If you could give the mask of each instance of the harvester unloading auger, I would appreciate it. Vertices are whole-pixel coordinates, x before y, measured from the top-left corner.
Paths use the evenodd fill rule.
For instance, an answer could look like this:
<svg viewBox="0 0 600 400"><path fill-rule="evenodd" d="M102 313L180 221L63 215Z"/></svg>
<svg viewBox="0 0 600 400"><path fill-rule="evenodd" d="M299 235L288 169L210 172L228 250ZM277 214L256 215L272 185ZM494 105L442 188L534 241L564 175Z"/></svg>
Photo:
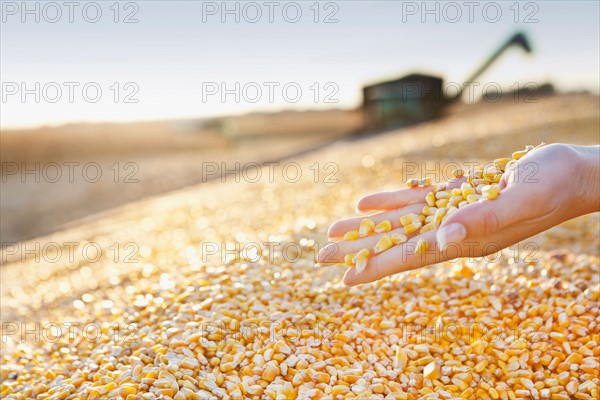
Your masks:
<svg viewBox="0 0 600 400"><path fill-rule="evenodd" d="M475 82L509 47L518 46L528 53L532 51L529 41L523 33L516 33L505 42L493 53L486 60L465 82L454 96L445 96L443 78L420 74L411 74L396 80L378 83L363 88L363 110L365 122L363 130L369 132L411 125L440 117L447 106L460 100L465 90L469 84Z"/></svg>

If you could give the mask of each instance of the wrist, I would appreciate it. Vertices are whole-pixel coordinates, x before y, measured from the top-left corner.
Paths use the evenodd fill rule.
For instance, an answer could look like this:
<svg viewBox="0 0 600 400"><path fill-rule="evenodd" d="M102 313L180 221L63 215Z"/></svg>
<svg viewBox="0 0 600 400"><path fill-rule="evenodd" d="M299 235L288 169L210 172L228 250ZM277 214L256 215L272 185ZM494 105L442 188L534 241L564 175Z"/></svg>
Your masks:
<svg viewBox="0 0 600 400"><path fill-rule="evenodd" d="M581 215L600 211L600 148L597 144L596 146L572 146L578 155L578 167L576 171L577 176L574 177L578 184L576 200L581 207Z"/></svg>

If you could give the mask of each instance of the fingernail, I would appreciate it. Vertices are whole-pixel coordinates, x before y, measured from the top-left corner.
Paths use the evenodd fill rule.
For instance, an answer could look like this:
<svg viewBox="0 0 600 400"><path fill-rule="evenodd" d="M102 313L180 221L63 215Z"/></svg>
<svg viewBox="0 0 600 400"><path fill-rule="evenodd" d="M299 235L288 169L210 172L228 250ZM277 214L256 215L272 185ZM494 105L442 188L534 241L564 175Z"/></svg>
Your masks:
<svg viewBox="0 0 600 400"><path fill-rule="evenodd" d="M318 263L320 264L324 263L329 262L328 258L332 256L335 253L336 245L337 244L331 243L323 247L319 252L317 258Z"/></svg>
<svg viewBox="0 0 600 400"><path fill-rule="evenodd" d="M436 236L439 248L443 249L450 243L456 243L462 241L466 236L466 229L462 224L458 223L452 223L446 226L442 226L437 233Z"/></svg>

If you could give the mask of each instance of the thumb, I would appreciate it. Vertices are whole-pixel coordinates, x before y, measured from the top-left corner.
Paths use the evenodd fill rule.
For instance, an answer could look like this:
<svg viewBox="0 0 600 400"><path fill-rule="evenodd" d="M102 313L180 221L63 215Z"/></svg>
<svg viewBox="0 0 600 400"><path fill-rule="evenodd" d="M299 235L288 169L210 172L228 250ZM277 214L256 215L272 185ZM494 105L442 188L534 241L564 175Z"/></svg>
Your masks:
<svg viewBox="0 0 600 400"><path fill-rule="evenodd" d="M471 204L454 212L454 213L444 220L436 235L439 248L445 248L450 243L458 243L468 239L483 238L492 234L522 219L528 208L523 206L525 198L523 191L514 186L502 190L499 196L495 199Z"/></svg>

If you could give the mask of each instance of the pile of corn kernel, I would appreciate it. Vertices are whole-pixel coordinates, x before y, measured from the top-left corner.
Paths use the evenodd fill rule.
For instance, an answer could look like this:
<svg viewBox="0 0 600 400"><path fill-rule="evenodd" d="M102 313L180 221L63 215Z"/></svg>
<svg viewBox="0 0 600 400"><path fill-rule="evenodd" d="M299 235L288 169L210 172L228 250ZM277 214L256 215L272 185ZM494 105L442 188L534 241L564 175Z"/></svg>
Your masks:
<svg viewBox="0 0 600 400"><path fill-rule="evenodd" d="M403 160L441 160L444 153L465 161L475 154L485 159L510 150L526 136L526 141L597 143L598 100L549 98L534 104L506 104L485 113L477 112L356 142L340 143L296 159L305 174L299 182L213 183L138 203L96 221L39 240L42 247L47 243L97 243L104 250L97 261L82 260L79 250L74 258L9 260L0 267L2 332L0 355L0 397L10 399L344 399L598 399L600 343L600 269L598 256L600 223L597 213L570 221L531 239L535 247L509 247L493 257L445 263L404 273L368 285L346 288L341 282L342 268L314 268L315 254L327 241L326 230L331 220L351 214L355 198L405 181L400 169ZM97 323L101 328L96 341L86 340L75 326L75 335L36 339L31 332L24 339L5 330L8 322L34 324ZM221 259L220 254L204 260L202 244L207 243L281 243L258 252ZM316 182L310 166L326 161L338 163L337 183ZM445 146L430 147L435 135L445 138ZM126 252L116 253L114 243L120 243ZM131 258L130 242L139 249Z"/></svg>
<svg viewBox="0 0 600 400"><path fill-rule="evenodd" d="M524 150L514 151L511 158L502 158L496 159L488 165L474 167L466 174L466 179L462 179L465 175L463 169L458 168L453 171L454 183L462 181L460 187L448 188L448 182L433 185L430 177L419 179L410 179L405 183L409 188L426 187L433 187L424 198L425 205L420 214L410 213L402 216L400 220L402 231L381 237L372 250L366 248L360 250L356 253L349 253L345 255L344 260L345 266L356 267L357 273L362 273L365 269L372 254L379 254L393 247L406 242L409 238L438 228L445 219L459 209L473 203L496 199L501 191L499 183L503 174L507 169L516 168L515 163L529 152L544 145L543 143L538 146L527 145ZM376 224L371 218L365 218L361 222L358 230L349 231L343 236L343 240L355 240L374 234L386 233L392 231L392 223L388 220L384 220ZM417 254L422 253L428 249L428 242L419 238L413 251Z"/></svg>

